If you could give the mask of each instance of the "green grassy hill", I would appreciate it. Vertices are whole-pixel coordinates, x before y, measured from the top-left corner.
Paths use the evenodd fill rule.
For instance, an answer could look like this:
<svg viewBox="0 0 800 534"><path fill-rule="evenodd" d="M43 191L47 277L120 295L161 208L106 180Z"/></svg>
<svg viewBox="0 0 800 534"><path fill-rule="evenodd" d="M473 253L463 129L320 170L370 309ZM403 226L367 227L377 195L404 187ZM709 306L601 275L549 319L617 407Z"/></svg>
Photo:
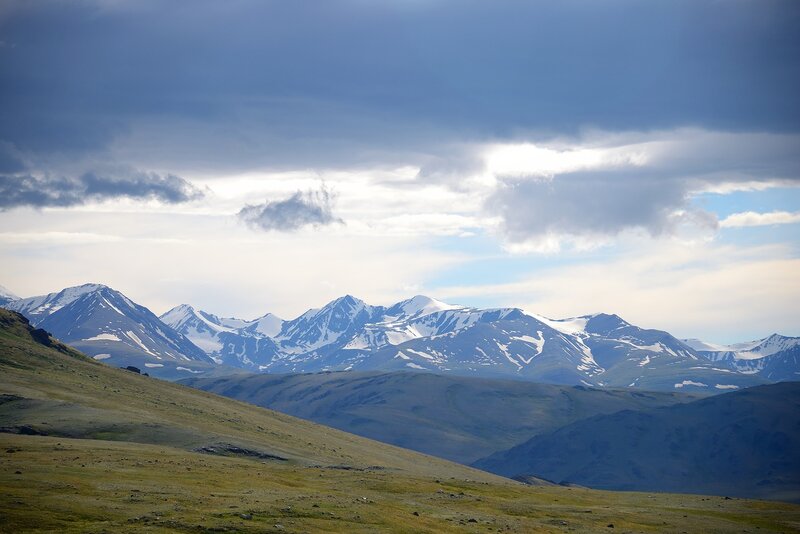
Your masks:
<svg viewBox="0 0 800 534"><path fill-rule="evenodd" d="M365 439L250 405L97 363L33 330L15 313L0 311L0 532L168 532L378 532L599 531L610 532L608 525L632 531L788 531L800 528L800 507L786 504L680 495L613 493L561 487L529 487L452 463Z"/></svg>

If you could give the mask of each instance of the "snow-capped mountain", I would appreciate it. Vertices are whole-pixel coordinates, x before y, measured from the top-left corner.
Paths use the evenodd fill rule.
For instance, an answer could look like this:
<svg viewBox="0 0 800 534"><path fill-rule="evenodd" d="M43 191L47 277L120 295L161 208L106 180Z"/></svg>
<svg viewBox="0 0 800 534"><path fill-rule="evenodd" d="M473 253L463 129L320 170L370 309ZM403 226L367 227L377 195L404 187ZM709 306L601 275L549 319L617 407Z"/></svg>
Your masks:
<svg viewBox="0 0 800 534"><path fill-rule="evenodd" d="M638 328L613 315L600 314L561 320L554 320L513 309L472 311L468 326L383 348L366 358L361 354L351 356L349 364L354 368L406 368L457 372L461 374L512 376L543 382L597 386L634 387L663 390L696 390L716 392L743 387L759 382L703 359L666 332ZM464 310L438 312L426 317L433 324L444 324Z"/></svg>
<svg viewBox="0 0 800 534"><path fill-rule="evenodd" d="M772 381L795 380L800 379L800 337L786 337L778 334L774 334L765 338L748 342L729 345L720 345L709 343L696 339L683 340L685 344L697 351L699 355L709 360L741 373L750 374L756 374Z"/></svg>
<svg viewBox="0 0 800 534"><path fill-rule="evenodd" d="M189 339L198 347L210 354L216 352L222 347L222 343L218 340L218 335L223 332L235 332L237 328L233 325L229 326L225 325L223 320L214 315L201 310L197 311L191 306L183 304L170 310L159 317L160 320ZM244 321L242 326L248 326Z"/></svg>
<svg viewBox="0 0 800 534"><path fill-rule="evenodd" d="M105 287L100 284L87 283L82 285L66 288L60 291L44 295L31 297L17 300L5 307L12 309L21 313L30 320L32 324L37 325L45 317L59 310L87 293L93 292Z"/></svg>
<svg viewBox="0 0 800 534"><path fill-rule="evenodd" d="M187 306L179 307L162 316L163 320L204 348L215 361L271 373L312 372L338 370L424 370L483 376L507 376L545 382L671 390L695 390L717 392L762 383L759 378L742 374L702 358L690 347L663 331L642 329L626 322L616 315L600 314L559 320L555 320L513 308L479 309L448 304L420 295L388 307L372 306L349 295L307 312L295 319L280 323L280 330L274 335L258 332L252 323L240 328L224 327L214 314L198 312Z"/></svg>
<svg viewBox="0 0 800 534"><path fill-rule="evenodd" d="M285 321L272 313L268 313L254 320L247 325L244 330L255 335L262 335L270 337L274 337L279 334Z"/></svg>
<svg viewBox="0 0 800 534"><path fill-rule="evenodd" d="M159 318L163 322L188 338L196 345L202 349L217 363L259 371L259 362L268 361L275 357L279 351L278 347L271 337L279 334L285 321L270 313L251 321L229 317L220 317L202 310L197 310L187 304L182 304L173 308Z"/></svg>
<svg viewBox="0 0 800 534"><path fill-rule="evenodd" d="M34 326L45 329L60 340L73 346L98 360L121 366L133 365L151 373L168 375L175 371L182 371L186 377L190 372L207 370L214 363L204 352L182 335L167 326L146 308L135 303L119 292L101 284L85 284L46 295L17 300L5 305L10 309L18 311L27 317Z"/></svg>
<svg viewBox="0 0 800 534"><path fill-rule="evenodd" d="M258 370L259 362L271 360L278 352L278 347L271 337L280 332L285 321L272 314L267 314L253 321L249 321L233 318L222 318L210 313L197 309L183 303L160 316L160 320L189 339L217 363Z"/></svg>
<svg viewBox="0 0 800 534"><path fill-rule="evenodd" d="M384 311L384 307L373 307L354 297L347 295L331 302L319 309L310 310L296 319L286 322L274 339L278 342L282 350L290 354L307 353L313 352L319 354L331 352L340 348L357 335L367 324L379 321Z"/></svg>
<svg viewBox="0 0 800 534"><path fill-rule="evenodd" d="M561 384L718 392L775 380L796 378L799 347L797 339L775 336L747 344L718 348L678 340L665 331L642 329L615 315L598 314L566 319L552 319L514 308L481 309L452 305L419 295L390 306L372 306L348 294L286 322L270 313L253 320L221 317L183 303L158 318L117 291L99 284L86 284L41 296L11 301L5 306L21 312L35 324L96 358L115 364L137 365L162 376L171 377L210 371L220 365L274 373L349 370L423 370L480 376L509 377Z"/></svg>
<svg viewBox="0 0 800 534"><path fill-rule="evenodd" d="M12 292L6 288L0 285L0 306L4 306L9 303L14 301L19 300L19 297Z"/></svg>

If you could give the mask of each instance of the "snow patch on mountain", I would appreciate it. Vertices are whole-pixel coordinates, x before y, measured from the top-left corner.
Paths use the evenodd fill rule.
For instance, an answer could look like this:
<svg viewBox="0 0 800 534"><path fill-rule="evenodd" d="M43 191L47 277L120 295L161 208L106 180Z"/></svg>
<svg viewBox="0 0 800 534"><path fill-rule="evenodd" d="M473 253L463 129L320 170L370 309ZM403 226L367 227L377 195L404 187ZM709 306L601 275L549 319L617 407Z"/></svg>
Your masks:
<svg viewBox="0 0 800 534"><path fill-rule="evenodd" d="M431 313L449 310L460 309L464 306L451 305L423 295L417 295L409 299L398 303L386 310L386 315L394 318L405 317L417 317L427 315Z"/></svg>
<svg viewBox="0 0 800 534"><path fill-rule="evenodd" d="M88 338L86 338L82 341L121 341L117 335L109 333L102 333L95 336Z"/></svg>
<svg viewBox="0 0 800 534"><path fill-rule="evenodd" d="M731 350L729 346L715 344L706 342L699 339L693 338L679 340L691 348L698 351L709 351L722 352Z"/></svg>
<svg viewBox="0 0 800 534"><path fill-rule="evenodd" d="M693 381L691 380L685 380L681 382L674 384L675 389L676 388L682 388L686 386L704 387L708 387L707 384Z"/></svg>
<svg viewBox="0 0 800 534"><path fill-rule="evenodd" d="M571 335L577 335L586 334L586 325L591 316L585 316L562 319L551 319L537 314L525 312L530 316L538 320L553 329L564 334Z"/></svg>
<svg viewBox="0 0 800 534"><path fill-rule="evenodd" d="M271 313L267 313L267 314L251 322L246 326L247 330L269 337L274 337L279 334L285 321L282 319Z"/></svg>

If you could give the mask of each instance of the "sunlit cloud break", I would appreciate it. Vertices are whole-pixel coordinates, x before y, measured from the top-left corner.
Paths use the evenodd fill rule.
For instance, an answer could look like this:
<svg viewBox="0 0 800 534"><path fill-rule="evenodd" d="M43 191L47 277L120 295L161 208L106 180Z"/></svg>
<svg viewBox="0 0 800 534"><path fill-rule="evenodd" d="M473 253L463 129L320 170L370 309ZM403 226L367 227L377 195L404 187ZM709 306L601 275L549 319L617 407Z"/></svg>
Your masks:
<svg viewBox="0 0 800 534"><path fill-rule="evenodd" d="M775 211L766 213L761 213L750 211L735 213L720 221L720 227L726 228L747 227L775 225L800 223L800 212Z"/></svg>

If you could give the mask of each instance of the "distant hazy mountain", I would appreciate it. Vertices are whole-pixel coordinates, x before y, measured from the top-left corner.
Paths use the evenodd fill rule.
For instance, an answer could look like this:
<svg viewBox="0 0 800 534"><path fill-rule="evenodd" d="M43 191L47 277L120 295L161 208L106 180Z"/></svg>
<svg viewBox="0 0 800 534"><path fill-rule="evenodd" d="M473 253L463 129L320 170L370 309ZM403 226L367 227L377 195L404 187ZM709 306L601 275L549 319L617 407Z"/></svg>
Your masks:
<svg viewBox="0 0 800 534"><path fill-rule="evenodd" d="M11 302L19 299L19 297L9 290L2 286L0 286L0 306L4 306Z"/></svg>
<svg viewBox="0 0 800 534"><path fill-rule="evenodd" d="M499 450L506 449L539 434L587 417L629 409L642 409L690 401L701 397L695 394L639 392L630 390L602 390L576 386L549 385L515 380L505 380L405 372L336 372L330 373L279 375L259 374L217 378L188 378L181 383L254 404L273 409L377 440L463 463L469 463Z"/></svg>
<svg viewBox="0 0 800 534"><path fill-rule="evenodd" d="M505 476L531 475L559 482L569 482L594 488L643 491L675 491L800 501L800 382L788 382L752 388L674 406L597 416L573 423L550 433L541 434L518 446L476 462L474 466Z"/></svg>
<svg viewBox="0 0 800 534"><path fill-rule="evenodd" d="M783 381L800 380L800 338L783 336L774 334L765 338L749 342L730 345L717 345L708 343L695 339L684 340L685 343L695 349L702 356L727 368L746 374L756 374L772 381Z"/></svg>
<svg viewBox="0 0 800 534"><path fill-rule="evenodd" d="M27 317L33 325L46 330L62 341L97 359L113 365L123 366L132 365L138 367L143 371L170 377L187 376L194 372L204 372L214 368L214 362L200 349L182 335L168 327L146 308L135 303L119 292L101 284L86 284L46 295L17 300L7 304L7 308L18 311Z"/></svg>

